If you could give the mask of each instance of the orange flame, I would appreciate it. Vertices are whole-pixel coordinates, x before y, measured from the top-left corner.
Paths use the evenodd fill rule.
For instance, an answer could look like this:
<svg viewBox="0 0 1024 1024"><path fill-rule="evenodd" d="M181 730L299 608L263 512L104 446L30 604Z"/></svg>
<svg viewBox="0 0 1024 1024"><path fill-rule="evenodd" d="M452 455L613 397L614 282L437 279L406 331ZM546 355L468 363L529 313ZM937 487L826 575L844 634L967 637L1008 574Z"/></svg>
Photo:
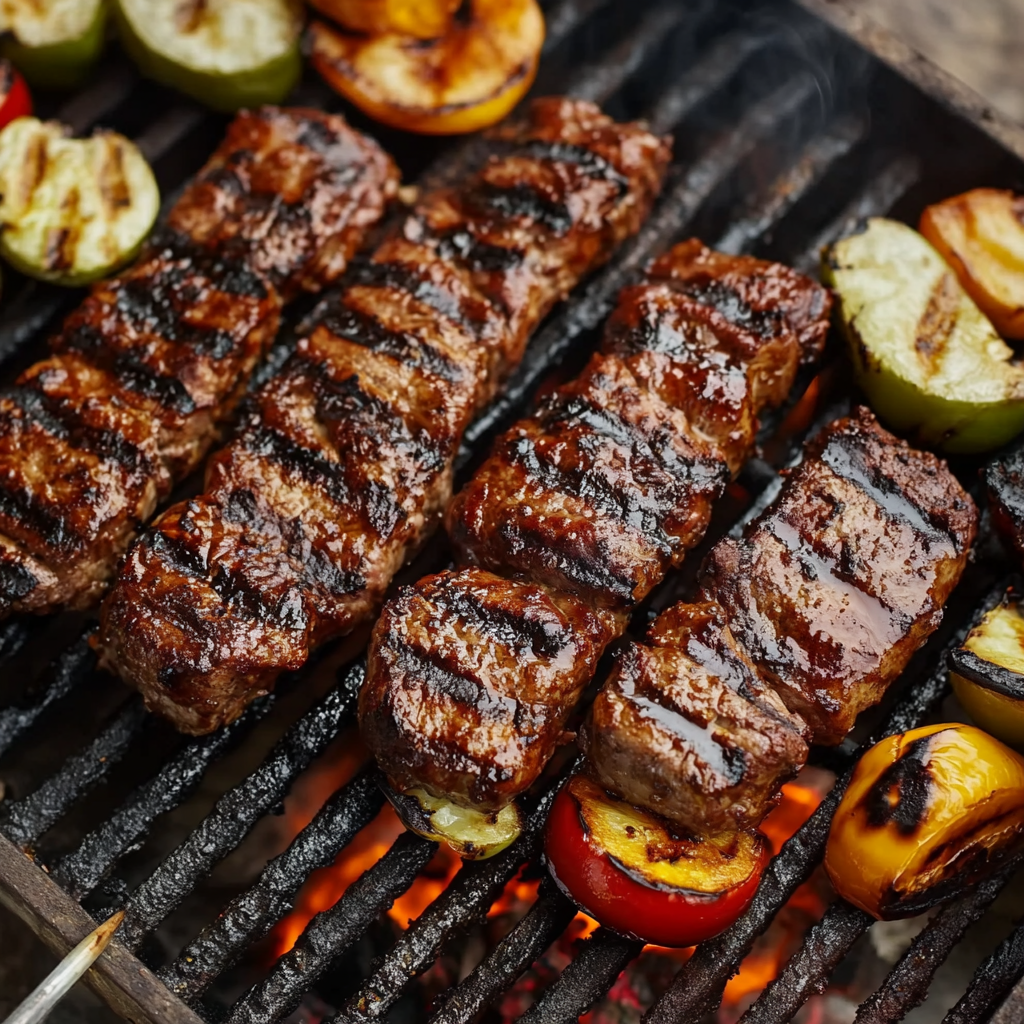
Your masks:
<svg viewBox="0 0 1024 1024"><path fill-rule="evenodd" d="M829 902L827 888L822 886L818 877L813 877L799 887L777 916L768 930L742 962L740 970L726 985L718 1020L725 1022L735 1020L739 1014L777 975L809 928L823 916ZM783 787L781 801L760 825L775 854L814 812L834 781L830 773L814 769L805 769L798 778Z"/></svg>

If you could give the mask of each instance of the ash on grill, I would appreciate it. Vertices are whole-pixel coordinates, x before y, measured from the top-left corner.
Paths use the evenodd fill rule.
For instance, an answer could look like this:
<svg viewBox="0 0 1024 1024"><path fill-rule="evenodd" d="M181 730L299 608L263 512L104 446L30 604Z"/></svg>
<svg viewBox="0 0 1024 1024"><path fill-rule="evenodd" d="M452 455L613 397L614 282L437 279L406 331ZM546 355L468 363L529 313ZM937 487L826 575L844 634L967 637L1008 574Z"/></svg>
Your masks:
<svg viewBox="0 0 1024 1024"><path fill-rule="evenodd" d="M841 902L830 904L815 875L839 792L817 799L800 788L781 813L811 816L776 857L749 912L730 931L686 954L652 951L581 921L563 897L540 883L539 832L569 750L541 783L521 839L493 859L464 866L439 860L434 846L387 823L377 777L363 765L352 729L363 636L331 649L220 733L187 740L145 714L135 696L95 670L82 618L62 617L0 624L0 896L56 949L65 951L100 917L123 905L127 920L91 981L122 1018L155 1022L314 1020L468 1022L477 1018L561 1024L594 1007L592 1021L794 1020L880 1022L900 1019L932 990L918 1020L988 1020L1024 974L1024 930L1012 930L1010 917L1024 897L1020 880L995 879L930 917L913 942L906 925L879 926ZM675 162L658 208L641 233L550 316L506 392L469 430L459 462L463 475L481 459L496 431L520 414L546 379L581 366L620 288L674 241L692 234L727 252L746 251L813 271L819 248L872 213L913 220L925 204L978 185L1024 186L1024 133L1004 123L893 41L862 36L901 68L902 77L822 17L862 30L843 0L762 0L741 4L684 4L669 0L549 0L548 37L537 93L564 92L598 101L617 119L643 117L676 137ZM204 160L222 134L223 121L136 77L127 63L112 59L96 82L58 114L80 131L100 121L138 139L168 194ZM861 741L917 725L938 711L946 691L944 656L1010 562L987 533L937 635L917 656L890 697L838 751L816 751L812 763L843 781ZM683 596L707 546L771 496L776 476L811 430L841 413L849 402L843 366L832 360L791 409L766 424L764 449L730 490L702 548L653 596L634 623ZM41 353L45 336L76 296L14 278L0 324L0 377L5 381ZM451 179L481 155L479 144L402 137L356 118L400 161L406 180L428 185ZM315 81L307 80L296 101L333 109L340 103ZM1007 1000L1003 1021L1020 1020L1024 988ZM410 580L444 563L443 553L408 568ZM956 471L976 491L976 464L964 462Z"/></svg>

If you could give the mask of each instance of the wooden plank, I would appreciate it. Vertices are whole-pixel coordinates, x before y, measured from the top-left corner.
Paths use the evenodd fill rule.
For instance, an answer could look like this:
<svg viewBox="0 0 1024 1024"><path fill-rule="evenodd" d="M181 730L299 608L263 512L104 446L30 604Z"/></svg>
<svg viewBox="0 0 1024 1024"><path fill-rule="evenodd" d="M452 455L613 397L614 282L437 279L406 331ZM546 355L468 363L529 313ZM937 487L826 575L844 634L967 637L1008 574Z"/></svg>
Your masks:
<svg viewBox="0 0 1024 1024"><path fill-rule="evenodd" d="M797 4L852 38L865 49L941 104L966 118L1019 157L1024 159L1024 128L994 108L989 102L968 86L936 65L862 12L853 0L793 0Z"/></svg>
<svg viewBox="0 0 1024 1024"><path fill-rule="evenodd" d="M20 917L58 957L62 958L97 925L92 918L22 851L4 837L0 835L0 902ZM118 945L116 937L85 976L85 981L116 1013L135 1024L203 1024L202 1019L170 992L138 959Z"/></svg>

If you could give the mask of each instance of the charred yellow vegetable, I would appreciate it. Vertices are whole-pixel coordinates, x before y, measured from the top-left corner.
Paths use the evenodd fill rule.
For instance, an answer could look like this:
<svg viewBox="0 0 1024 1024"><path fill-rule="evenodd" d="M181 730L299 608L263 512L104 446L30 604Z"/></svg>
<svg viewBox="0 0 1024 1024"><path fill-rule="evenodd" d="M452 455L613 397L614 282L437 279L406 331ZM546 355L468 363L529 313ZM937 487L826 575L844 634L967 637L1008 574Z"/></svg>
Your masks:
<svg viewBox="0 0 1024 1024"><path fill-rule="evenodd" d="M877 918L885 920L915 915L952 897L988 875L1012 857L1024 851L1024 758L974 726L951 724L925 727L885 739L862 756L834 818L826 850L825 867L839 895Z"/></svg>
<svg viewBox="0 0 1024 1024"><path fill-rule="evenodd" d="M874 217L863 231L840 241L826 251L822 277L836 290L840 317L860 383L876 413L896 429L915 433L920 442L952 452L980 452L1000 446L1024 429L1024 370L1011 362L1013 353L961 286L939 253L918 233L901 223Z"/></svg>
<svg viewBox="0 0 1024 1024"><path fill-rule="evenodd" d="M454 13L462 0L309 0L312 6L350 31L373 35L393 33L427 39L439 37L448 31Z"/></svg>
<svg viewBox="0 0 1024 1024"><path fill-rule="evenodd" d="M69 138L61 125L25 116L9 123L0 134L0 254L23 273L59 284L78 285L103 277L132 259L151 228L160 207L159 190L148 163L134 144L117 133L101 131L86 139Z"/></svg>
<svg viewBox="0 0 1024 1024"><path fill-rule="evenodd" d="M496 813L487 813L462 807L446 800L432 796L422 789L412 789L398 795L388 788L387 795L403 824L411 831L433 841L446 843L465 860L481 860L495 855L512 843L520 835L522 823L519 811L515 804L509 804Z"/></svg>
<svg viewBox="0 0 1024 1024"><path fill-rule="evenodd" d="M979 188L928 207L921 217L920 230L955 271L962 285L1001 334L1010 339L1024 339L1024 198L1009 191Z"/></svg>
<svg viewBox="0 0 1024 1024"><path fill-rule="evenodd" d="M466 133L488 126L503 118L527 91L534 78L544 34L544 21L536 0L469 0L466 17L457 19L443 36L427 42L392 33L369 37L343 33L322 22L313 22L309 34L309 50L313 65L331 87L375 119L394 127L426 134Z"/></svg>
<svg viewBox="0 0 1024 1024"><path fill-rule="evenodd" d="M985 614L981 621L968 635L963 645L950 655L951 679L954 690L961 704L975 722L992 735L1014 746L1024 746L1024 620L1016 594L1008 593L1002 603Z"/></svg>

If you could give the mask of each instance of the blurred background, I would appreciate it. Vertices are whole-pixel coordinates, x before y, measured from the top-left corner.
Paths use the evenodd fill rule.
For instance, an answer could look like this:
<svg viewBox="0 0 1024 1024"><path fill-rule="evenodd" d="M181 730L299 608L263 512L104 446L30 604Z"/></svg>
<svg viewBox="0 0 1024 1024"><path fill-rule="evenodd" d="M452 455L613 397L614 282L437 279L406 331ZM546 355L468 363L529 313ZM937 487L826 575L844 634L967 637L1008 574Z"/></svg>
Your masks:
<svg viewBox="0 0 1024 1024"><path fill-rule="evenodd" d="M1024 0L857 0L863 11L908 44L980 93L1002 112L1024 124Z"/></svg>

